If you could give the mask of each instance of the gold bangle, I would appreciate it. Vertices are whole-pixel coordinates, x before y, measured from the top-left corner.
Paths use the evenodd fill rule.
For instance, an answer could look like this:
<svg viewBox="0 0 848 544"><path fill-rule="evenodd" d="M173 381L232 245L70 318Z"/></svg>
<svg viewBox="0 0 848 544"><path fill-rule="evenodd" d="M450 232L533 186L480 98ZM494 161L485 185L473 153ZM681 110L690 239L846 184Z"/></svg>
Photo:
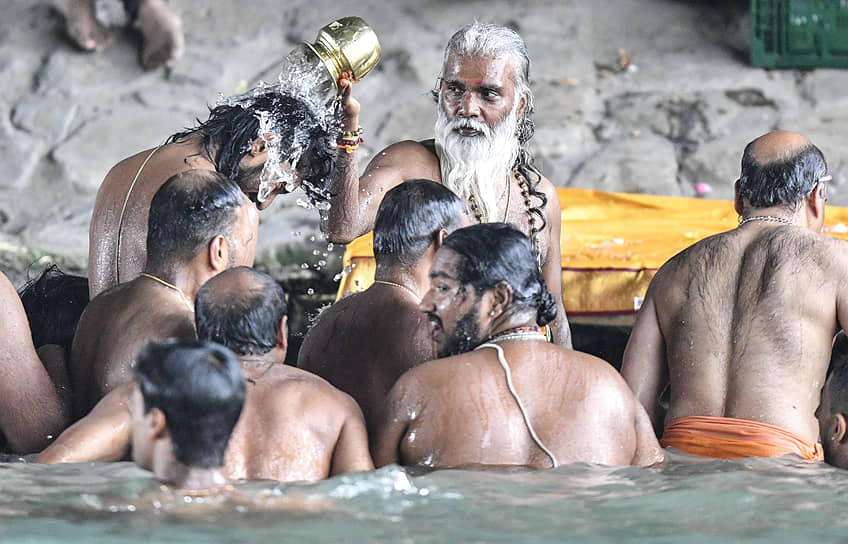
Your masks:
<svg viewBox="0 0 848 544"><path fill-rule="evenodd" d="M344 131L342 135L341 139L346 140L356 140L363 134L364 130L362 127L358 127L355 131Z"/></svg>

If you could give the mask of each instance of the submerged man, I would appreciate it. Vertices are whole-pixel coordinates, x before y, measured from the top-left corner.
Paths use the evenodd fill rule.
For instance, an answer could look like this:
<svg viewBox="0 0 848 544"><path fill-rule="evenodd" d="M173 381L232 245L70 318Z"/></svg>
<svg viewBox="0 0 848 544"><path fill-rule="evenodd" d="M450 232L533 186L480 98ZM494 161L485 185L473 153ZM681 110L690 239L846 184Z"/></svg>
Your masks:
<svg viewBox="0 0 848 544"><path fill-rule="evenodd" d="M136 370L137 382L130 399L132 458L139 466L152 472L161 482L179 489L203 490L224 486L227 481L222 471L227 446L245 402L245 381L238 361L229 350L215 343L181 343L151 344L140 353Z"/></svg>
<svg viewBox="0 0 848 544"><path fill-rule="evenodd" d="M848 323L848 245L821 233L824 217L827 166L821 151L799 134L778 130L757 138L744 149L740 179L736 183L735 208L742 218L737 228L700 241L663 264L653 279L624 354L622 373L649 413L662 443L700 456L728 458L779 456L792 453L810 459L822 459L815 409L826 374L834 331ZM669 383L672 392L665 415L657 398Z"/></svg>
<svg viewBox="0 0 848 544"><path fill-rule="evenodd" d="M288 192L303 181L302 186L313 203L327 198L320 185L333 167L334 144L331 137L331 117L309 101L289 95L278 85L253 90L240 97L232 98L212 109L208 119L195 128L170 136L165 144L141 152L121 161L111 169L98 190L91 221L89 243L89 276L91 297L110 287L134 279L142 270L146 256L147 218L151 200L158 188L172 175L190 169L217 171L233 181L262 209L270 205L276 194Z"/></svg>
<svg viewBox="0 0 848 544"><path fill-rule="evenodd" d="M196 339L193 313L195 293L209 278L231 266L253 265L258 232L258 213L255 207L233 182L217 172L205 170L193 170L174 175L158 189L151 202L147 235L148 256L142 275L102 293L91 301L82 315L73 341L69 370L72 382L76 417L82 417L110 390L132 379L132 368L141 347L151 341L161 341L168 338Z"/></svg>
<svg viewBox="0 0 848 544"><path fill-rule="evenodd" d="M377 466L393 463L441 468L475 465L522 465L540 469L575 462L646 466L663 461L663 454L651 428L647 414L614 368L598 358L548 343L535 324L545 324L555 317L556 305L534 263L531 242L512 225L490 223L459 229L447 237L435 256L430 274L431 286L420 305L430 320L440 359L417 365L402 376L391 390L385 416L379 428L374 453Z"/></svg>
<svg viewBox="0 0 848 544"><path fill-rule="evenodd" d="M339 473L372 469L364 420L358 407L352 399L317 376L284 364L287 345L285 292L272 278L249 268L240 267L225 271L211 279L198 291L196 305L197 334L202 340L220 343L236 352L248 384L245 407L230 441L222 473L229 479L271 479L283 481L309 481L322 479ZM61 462L117 461L126 457L130 443L127 403L135 386L128 384L109 394L92 410L91 414L71 427L38 457L37 461L50 463Z"/></svg>
<svg viewBox="0 0 848 544"><path fill-rule="evenodd" d="M462 198L479 222L505 221L514 224L533 241L534 253L558 308L557 317L549 326L557 344L571 347L570 331L561 298L561 269L560 246L561 212L556 188L533 166L528 144L533 135L533 96L529 87L529 57L523 39L511 29L490 24L474 23L459 30L448 42L438 86L434 93L438 103L435 140L397 142L376 155L362 175L358 175L356 154L342 152L339 156L341 175L329 188L332 205L322 226L331 241L346 243L372 228L379 203L386 191L406 179L419 178L438 180ZM344 138L357 138L359 104L351 97L348 85L345 92Z"/></svg>
<svg viewBox="0 0 848 544"><path fill-rule="evenodd" d="M417 307L429 286L428 275L433 256L447 234L468 223L468 213L463 202L444 186L428 180L408 180L387 192L380 205L374 229L375 281L366 291L343 298L321 314L306 336L299 352L298 366L321 376L353 397L362 408L371 436L383 410L387 393L394 383L405 371L419 363L435 358L435 347L429 333L426 317Z"/></svg>
<svg viewBox="0 0 848 544"><path fill-rule="evenodd" d="M821 392L820 404L815 413L820 429L820 438L824 455L824 460L831 465L841 468L848 468L848 337L843 331L838 334L834 340L827 380Z"/></svg>

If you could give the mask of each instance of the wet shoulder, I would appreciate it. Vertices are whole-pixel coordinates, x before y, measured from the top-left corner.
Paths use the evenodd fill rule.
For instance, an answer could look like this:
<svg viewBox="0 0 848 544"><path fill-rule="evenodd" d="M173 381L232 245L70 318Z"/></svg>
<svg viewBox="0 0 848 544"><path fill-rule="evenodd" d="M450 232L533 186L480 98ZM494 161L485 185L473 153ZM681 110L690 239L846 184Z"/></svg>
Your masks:
<svg viewBox="0 0 848 544"><path fill-rule="evenodd" d="M294 367L280 364L272 376L274 380L270 387L264 388L265 393L278 407L295 405L305 407L320 406L326 413L345 413L351 410L351 403L355 404L351 397L322 378L308 371Z"/></svg>
<svg viewBox="0 0 848 544"><path fill-rule="evenodd" d="M363 177L368 182L368 175L382 177L386 175L378 176L380 169L386 169L394 173L398 179L398 183L406 179L419 178L431 179L437 182L441 179L438 160L430 140L421 142L412 140L404 140L392 144L376 154L372 159Z"/></svg>

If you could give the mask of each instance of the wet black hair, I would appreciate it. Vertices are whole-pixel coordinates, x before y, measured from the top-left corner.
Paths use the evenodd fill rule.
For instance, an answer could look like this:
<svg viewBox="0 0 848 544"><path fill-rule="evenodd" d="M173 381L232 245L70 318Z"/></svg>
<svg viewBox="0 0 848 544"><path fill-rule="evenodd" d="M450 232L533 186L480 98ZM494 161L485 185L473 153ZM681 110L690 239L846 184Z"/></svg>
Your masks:
<svg viewBox="0 0 848 544"><path fill-rule="evenodd" d="M87 277L65 274L57 265L53 264L47 268L36 278L30 280L22 287L19 294L30 325L33 343L36 348L49 344L56 344L69 349L71 345L79 319L89 300L89 289Z"/></svg>
<svg viewBox="0 0 848 544"><path fill-rule="evenodd" d="M464 202L451 191L442 185L431 180L419 179L410 179L388 191L383 198L376 215L373 246L377 265L399 263L409 267L415 265L428 248L433 244L442 228L449 232L461 226L463 217L467 212Z"/></svg>
<svg viewBox="0 0 848 544"><path fill-rule="evenodd" d="M283 93L275 87L269 87L267 91L235 104L224 103L211 108L208 120L201 122L198 118L196 126L171 135L166 143L177 142L197 133L202 134L202 142L207 155L215 165L216 170L234 181L238 181L241 170L240 162L248 153L254 140L259 136L259 112L267 112L273 120L273 127L282 143L280 160L285 161L296 157L301 147L305 146L296 166L301 179L308 181L301 186L313 202L328 199L324 189L327 178L334 169L337 131L327 126L309 106L302 100Z"/></svg>
<svg viewBox="0 0 848 544"><path fill-rule="evenodd" d="M237 185L219 173L208 170L190 170L173 175L156 192L151 202L148 222L146 270L169 270L182 263L187 262L206 249L214 236L223 235L230 241L238 218L238 208L246 202L246 198Z"/></svg>
<svg viewBox="0 0 848 544"><path fill-rule="evenodd" d="M795 209L800 202L808 196L818 182L827 172L827 163L821 151L812 144L804 145L794 153L782 159L761 164L754 158L753 149L756 140L746 145L741 162L741 174L738 184L739 196L747 200L753 208L764 208L778 206Z"/></svg>
<svg viewBox="0 0 848 544"><path fill-rule="evenodd" d="M508 311L512 308L521 309L528 308L537 310L537 325L546 325L556 317L557 310L554 297L547 289L542 275L537 265L530 241L524 234L512 225L504 223L485 223L459 229L448 235L442 245L456 252L460 257L457 273L458 281L464 285L472 285L479 296L503 281L510 285L513 292Z"/></svg>
<svg viewBox="0 0 848 544"><path fill-rule="evenodd" d="M831 410L833 414L841 413L848 416L848 338L844 331L840 331L834 338L828 376L830 380L829 390Z"/></svg>
<svg viewBox="0 0 848 544"><path fill-rule="evenodd" d="M228 442L241 413L246 396L244 376L239 361L231 351L224 347L210 342L170 342L162 344L149 344L139 353L136 374L146 413L156 407L164 413L177 461L189 467L223 467Z"/></svg>
<svg viewBox="0 0 848 544"><path fill-rule="evenodd" d="M197 292L195 303L195 318L198 337L202 340L218 342L240 355L262 355L278 345L277 332L279 324L287 312L285 293L281 286L268 275L247 267L236 267L225 271L206 282ZM245 281L237 281L237 276L245 276Z"/></svg>

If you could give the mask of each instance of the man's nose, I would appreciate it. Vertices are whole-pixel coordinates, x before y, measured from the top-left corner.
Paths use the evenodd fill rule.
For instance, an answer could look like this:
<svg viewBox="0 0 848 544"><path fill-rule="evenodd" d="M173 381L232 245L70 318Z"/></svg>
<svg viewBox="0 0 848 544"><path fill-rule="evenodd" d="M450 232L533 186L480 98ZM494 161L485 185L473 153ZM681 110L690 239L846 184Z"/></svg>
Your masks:
<svg viewBox="0 0 848 544"><path fill-rule="evenodd" d="M465 92L460 101L458 114L464 117L475 117L479 116L480 110L480 105L477 96L472 92Z"/></svg>
<svg viewBox="0 0 848 544"><path fill-rule="evenodd" d="M426 312L433 308L432 297L432 290L428 290L424 295L421 300L418 306L418 309L423 312Z"/></svg>

